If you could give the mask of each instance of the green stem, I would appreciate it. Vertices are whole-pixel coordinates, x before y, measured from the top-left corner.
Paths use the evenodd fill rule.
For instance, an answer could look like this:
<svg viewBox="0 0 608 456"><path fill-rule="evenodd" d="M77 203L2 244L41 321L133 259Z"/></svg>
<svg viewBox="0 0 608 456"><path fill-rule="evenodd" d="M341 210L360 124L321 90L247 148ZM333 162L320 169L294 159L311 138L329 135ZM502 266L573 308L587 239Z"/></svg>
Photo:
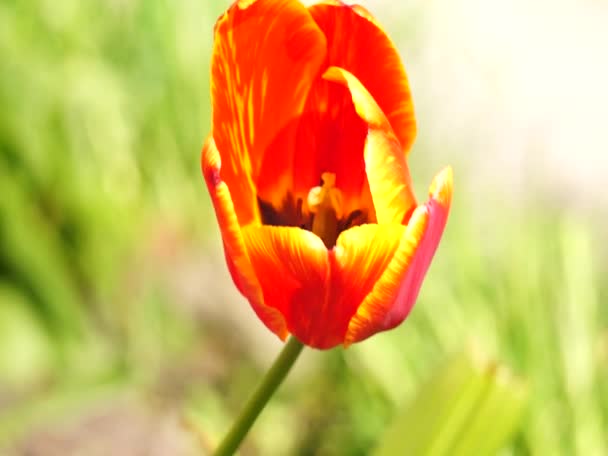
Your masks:
<svg viewBox="0 0 608 456"><path fill-rule="evenodd" d="M291 337L285 345L271 367L267 372L226 435L214 453L214 456L228 456L233 454L239 447L251 427L269 400L273 395L288 373L298 357L302 350L303 344L294 337Z"/></svg>

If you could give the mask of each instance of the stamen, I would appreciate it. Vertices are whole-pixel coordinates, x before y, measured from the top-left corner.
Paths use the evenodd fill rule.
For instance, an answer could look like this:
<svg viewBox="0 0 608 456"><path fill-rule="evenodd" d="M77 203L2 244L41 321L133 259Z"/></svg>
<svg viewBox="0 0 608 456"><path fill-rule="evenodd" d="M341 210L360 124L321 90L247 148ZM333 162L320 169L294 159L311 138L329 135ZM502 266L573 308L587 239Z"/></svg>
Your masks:
<svg viewBox="0 0 608 456"><path fill-rule="evenodd" d="M342 195L339 189L335 188L335 174L326 172L321 177L322 185L311 189L308 194L307 201L310 212L314 214L312 226L312 232L318 235L323 241L327 248L331 248L335 245L339 232L339 220L343 218L342 199Z"/></svg>

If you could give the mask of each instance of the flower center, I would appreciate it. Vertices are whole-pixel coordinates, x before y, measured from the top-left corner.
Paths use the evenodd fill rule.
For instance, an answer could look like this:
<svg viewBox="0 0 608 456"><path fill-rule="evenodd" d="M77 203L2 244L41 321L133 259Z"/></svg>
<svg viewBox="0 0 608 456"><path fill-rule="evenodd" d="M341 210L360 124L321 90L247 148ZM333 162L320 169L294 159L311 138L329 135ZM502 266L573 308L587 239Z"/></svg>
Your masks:
<svg viewBox="0 0 608 456"><path fill-rule="evenodd" d="M342 192L335 187L335 174L326 172L322 174L321 185L312 188L309 192L307 198L308 208L313 215L312 228L312 232L318 235L323 241L325 245L329 248L334 246L339 233L339 222L343 216Z"/></svg>
<svg viewBox="0 0 608 456"><path fill-rule="evenodd" d="M347 212L344 205L342 192L336 186L336 174L324 171L321 176L321 184L310 189L306 197L306 201L300 197L294 197L293 193L288 193L283 200L279 209L258 197L258 204L263 225L282 226L294 226L311 231L321 238L328 249L333 248L340 233L350 227L363 224L368 222L367 211L357 209Z"/></svg>

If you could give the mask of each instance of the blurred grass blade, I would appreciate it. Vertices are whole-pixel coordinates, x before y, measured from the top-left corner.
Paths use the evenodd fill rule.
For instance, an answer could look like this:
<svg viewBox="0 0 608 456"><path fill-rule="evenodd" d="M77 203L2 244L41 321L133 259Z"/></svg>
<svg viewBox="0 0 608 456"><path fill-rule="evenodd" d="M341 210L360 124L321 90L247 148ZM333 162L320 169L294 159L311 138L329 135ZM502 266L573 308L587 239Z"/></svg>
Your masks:
<svg viewBox="0 0 608 456"><path fill-rule="evenodd" d="M396 418L385 434L375 452L375 456L414 455L420 456L461 455L494 455L519 426L526 403L526 390L522 384L508 375L505 369L493 362L481 361L469 351L448 360L420 390L411 403Z"/></svg>

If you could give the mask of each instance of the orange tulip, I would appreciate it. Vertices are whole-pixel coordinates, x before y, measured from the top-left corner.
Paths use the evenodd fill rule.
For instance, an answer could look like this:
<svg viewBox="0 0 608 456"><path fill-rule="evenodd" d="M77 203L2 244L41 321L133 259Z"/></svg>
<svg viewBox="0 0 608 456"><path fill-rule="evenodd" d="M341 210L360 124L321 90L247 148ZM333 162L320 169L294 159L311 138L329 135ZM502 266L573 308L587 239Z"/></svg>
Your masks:
<svg viewBox="0 0 608 456"><path fill-rule="evenodd" d="M216 24L211 70L213 126L202 152L202 167L221 231L227 264L234 282L264 324L283 340L291 333L304 344L321 349L350 344L399 325L410 312L442 234L449 211L452 193L452 171L448 167L434 178L427 203L417 205L406 158L415 136L416 128L409 85L396 48L373 17L361 6L348 6L339 1L326 1L307 8L295 0L243 0L235 2Z"/></svg>

